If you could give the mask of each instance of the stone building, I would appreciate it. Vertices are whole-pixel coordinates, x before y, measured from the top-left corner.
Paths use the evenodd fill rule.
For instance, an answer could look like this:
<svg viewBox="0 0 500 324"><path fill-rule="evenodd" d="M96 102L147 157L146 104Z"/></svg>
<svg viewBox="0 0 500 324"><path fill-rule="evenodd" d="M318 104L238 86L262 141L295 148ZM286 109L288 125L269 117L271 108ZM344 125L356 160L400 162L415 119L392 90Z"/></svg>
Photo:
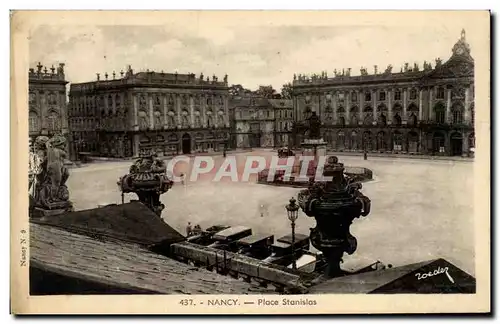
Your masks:
<svg viewBox="0 0 500 324"><path fill-rule="evenodd" d="M274 132L275 124L274 110L269 99L252 95L250 96L240 96L231 98L230 101L232 120L231 119L233 137L232 146L235 148L241 148L274 147Z"/></svg>
<svg viewBox="0 0 500 324"><path fill-rule="evenodd" d="M300 75L294 76L293 89L293 101L295 122L293 132L294 145L300 145L306 131L305 122L314 111L320 117L322 124L322 133L330 148L337 151L359 151L443 155L468 155L475 146L474 127L474 63L464 29L461 36L452 48L452 55L445 63L436 58L435 67L425 61L421 69L416 63L411 67L408 63L398 72L393 72L390 65L381 73L375 65L373 74L369 74L366 68L362 68L359 76L351 76L351 69L335 72L333 77L328 77L326 72L308 77Z"/></svg>
<svg viewBox="0 0 500 324"><path fill-rule="evenodd" d="M293 104L292 100L280 99L270 99L269 101L272 107L273 107L275 120L274 127L274 146L279 148L280 147L290 146L291 136L293 125Z"/></svg>
<svg viewBox="0 0 500 324"><path fill-rule="evenodd" d="M35 69L29 68L29 94L28 98L29 114L29 135L30 143L33 143L34 139L40 135L51 136L58 134L68 136L68 121L67 110L66 87L68 81L65 81L64 64L60 63L56 69L53 65L49 70L39 62Z"/></svg>
<svg viewBox="0 0 500 324"><path fill-rule="evenodd" d="M227 76L220 82L216 76L208 77L202 75L155 72L148 71L135 73L129 65L126 72L121 71L118 77L114 71L112 76L106 73L103 78L97 73L97 80L85 83L71 84L70 91L70 128L74 143L72 149L73 157L77 157L79 152L89 152L100 156L121 157L139 156L141 152L154 150L159 156L223 150L229 138L228 89Z"/></svg>

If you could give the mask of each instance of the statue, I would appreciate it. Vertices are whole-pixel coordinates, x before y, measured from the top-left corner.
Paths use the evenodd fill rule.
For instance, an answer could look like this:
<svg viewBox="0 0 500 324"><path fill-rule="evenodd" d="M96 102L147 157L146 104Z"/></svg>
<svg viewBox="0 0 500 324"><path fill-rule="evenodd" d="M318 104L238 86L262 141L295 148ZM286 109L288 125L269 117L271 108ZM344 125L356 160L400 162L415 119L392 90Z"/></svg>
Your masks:
<svg viewBox="0 0 500 324"><path fill-rule="evenodd" d="M224 83L227 83L228 81L228 76L229 75L225 74L224 79Z"/></svg>
<svg viewBox="0 0 500 324"><path fill-rule="evenodd" d="M438 57L435 61L435 66L436 68L441 66L442 64L442 60L439 58Z"/></svg>
<svg viewBox="0 0 500 324"><path fill-rule="evenodd" d="M298 195L299 205L306 215L316 219L316 227L311 229L310 239L313 246L323 252L328 264L325 273L325 277L330 278L344 275L340 265L344 253L353 254L357 248L357 239L348 231L353 219L368 215L370 211L371 200L360 192L362 185L345 176L343 164L338 162L338 157L330 156L323 170L323 175L332 179L325 182L309 182L309 188L301 191Z"/></svg>
<svg viewBox="0 0 500 324"><path fill-rule="evenodd" d="M391 74L392 72L393 67L392 65L388 65L387 68L386 68L384 73L387 74Z"/></svg>
<svg viewBox="0 0 500 324"><path fill-rule="evenodd" d="M321 138L320 131L321 124L320 120L315 111L313 111L311 116L309 118L309 138L312 139L317 139Z"/></svg>
<svg viewBox="0 0 500 324"><path fill-rule="evenodd" d="M73 206L69 199L69 193L66 182L69 177L69 172L64 163L67 156L65 149L66 143L65 137L57 135L51 138L43 136L38 137L35 143L35 148L32 157L32 165L30 166L32 175L32 181L30 185L30 217L39 217L55 215L65 212L73 210Z"/></svg>
<svg viewBox="0 0 500 324"><path fill-rule="evenodd" d="M162 160L158 159L156 153L143 153L141 157L135 161L133 165L130 168L129 173L119 179L118 184L122 192L122 202L123 200L123 194L132 192L136 194L141 202L147 206L160 217L162 212L165 207L160 201L160 195L166 192L172 187L173 183L166 175L166 165Z"/></svg>

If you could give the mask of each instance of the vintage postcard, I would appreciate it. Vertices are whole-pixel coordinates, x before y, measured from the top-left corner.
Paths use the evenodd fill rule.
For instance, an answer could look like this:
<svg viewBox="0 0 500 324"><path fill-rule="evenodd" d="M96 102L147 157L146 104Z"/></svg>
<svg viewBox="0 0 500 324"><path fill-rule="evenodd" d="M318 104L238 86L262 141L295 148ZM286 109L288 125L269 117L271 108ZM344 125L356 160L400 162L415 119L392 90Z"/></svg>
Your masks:
<svg viewBox="0 0 500 324"><path fill-rule="evenodd" d="M11 86L12 164L11 289L13 314L259 314L490 313L490 223L490 11L20 11L11 12Z"/></svg>

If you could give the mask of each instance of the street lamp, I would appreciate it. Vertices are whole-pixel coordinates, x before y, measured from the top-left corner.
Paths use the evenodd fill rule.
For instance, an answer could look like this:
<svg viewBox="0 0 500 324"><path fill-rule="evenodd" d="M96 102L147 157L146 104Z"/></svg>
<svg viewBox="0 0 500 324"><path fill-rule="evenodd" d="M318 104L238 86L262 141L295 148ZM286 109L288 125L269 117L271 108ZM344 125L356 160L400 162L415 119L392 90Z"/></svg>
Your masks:
<svg viewBox="0 0 500 324"><path fill-rule="evenodd" d="M294 244L295 246L295 221L297 220L299 207L296 203L296 199L292 197L289 202L289 204L285 207L287 211L287 216L290 221L291 221L292 233L292 256L293 260L292 269L296 271L296 266L295 249Z"/></svg>

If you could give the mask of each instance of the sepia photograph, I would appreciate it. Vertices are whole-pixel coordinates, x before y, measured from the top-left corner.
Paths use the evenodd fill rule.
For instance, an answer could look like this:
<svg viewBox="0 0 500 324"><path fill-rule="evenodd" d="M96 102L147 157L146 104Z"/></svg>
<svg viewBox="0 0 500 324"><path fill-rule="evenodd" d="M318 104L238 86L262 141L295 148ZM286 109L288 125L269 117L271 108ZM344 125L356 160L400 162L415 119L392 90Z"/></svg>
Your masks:
<svg viewBox="0 0 500 324"><path fill-rule="evenodd" d="M18 313L225 313L294 314L490 312L490 11L246 11L14 11L11 15L11 125L16 125L11 141L19 150L12 155L13 190L11 277L12 312Z"/></svg>

